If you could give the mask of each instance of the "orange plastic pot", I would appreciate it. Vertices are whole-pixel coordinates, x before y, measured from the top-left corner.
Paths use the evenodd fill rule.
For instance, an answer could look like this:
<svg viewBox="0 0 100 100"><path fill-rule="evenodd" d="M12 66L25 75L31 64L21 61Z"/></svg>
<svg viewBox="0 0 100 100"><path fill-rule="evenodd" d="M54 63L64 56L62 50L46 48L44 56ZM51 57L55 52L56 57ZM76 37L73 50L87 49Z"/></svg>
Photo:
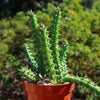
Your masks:
<svg viewBox="0 0 100 100"><path fill-rule="evenodd" d="M71 95L73 90L75 86L75 84L74 83L70 83L55 85L51 85L37 84L33 84L26 81L22 81L24 90L25 90L26 94L27 100L70 100L71 99Z"/></svg>

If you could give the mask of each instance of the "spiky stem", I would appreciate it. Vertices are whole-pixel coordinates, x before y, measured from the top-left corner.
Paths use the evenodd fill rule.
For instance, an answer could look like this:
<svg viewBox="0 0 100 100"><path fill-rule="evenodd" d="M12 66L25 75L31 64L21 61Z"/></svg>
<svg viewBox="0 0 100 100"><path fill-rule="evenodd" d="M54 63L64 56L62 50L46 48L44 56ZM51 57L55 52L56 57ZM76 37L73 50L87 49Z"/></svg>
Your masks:
<svg viewBox="0 0 100 100"><path fill-rule="evenodd" d="M19 70L23 75L25 77L28 79L36 81L37 80L36 76L37 75L33 73L35 72L30 71L32 70L27 68L29 67L23 67L20 69Z"/></svg>
<svg viewBox="0 0 100 100"><path fill-rule="evenodd" d="M50 78L54 81L55 84L56 82L56 76L54 67L53 58L51 54L50 46L51 46L49 42L51 42L49 40L48 33L49 32L47 32L45 27L42 28L42 31L41 29L39 30L37 22L37 20L34 13L31 15L31 18L33 26L34 30L33 28L34 34L33 33L34 44L36 55L37 60L39 63L38 62L39 66L38 68L39 72L43 75L41 76L47 77L49 74Z"/></svg>
<svg viewBox="0 0 100 100"><path fill-rule="evenodd" d="M38 65L33 56L27 44L24 44L24 48L29 61L30 61L30 62L32 66L33 71L37 71L35 72L38 73Z"/></svg>
<svg viewBox="0 0 100 100"><path fill-rule="evenodd" d="M32 23L34 30L37 30L39 25L37 23L36 15L31 11L30 15L31 21L33 24Z"/></svg>
<svg viewBox="0 0 100 100"><path fill-rule="evenodd" d="M35 14L33 13L32 12L30 16L33 27L33 42L36 55L35 56L36 60L38 63L38 68L39 74L40 72L43 77L44 77L44 76L47 72L45 68L45 62L43 58L44 58L44 50L43 52L44 48L43 50L44 42L41 40L43 40L43 36L40 31L38 27L40 25L37 24L37 20Z"/></svg>
<svg viewBox="0 0 100 100"><path fill-rule="evenodd" d="M49 69L48 74L51 79L55 85L57 83L56 76L56 72L54 67L55 67L53 62L53 58L51 54L51 52L52 52L50 48L51 46L49 42L50 42L50 40L48 36L48 31L47 33L45 26L44 28L44 24L43 27L42 32L43 36L44 40L43 38L44 42L44 43L46 54L45 54L47 59L47 63L49 68L46 69Z"/></svg>
<svg viewBox="0 0 100 100"><path fill-rule="evenodd" d="M100 94L100 87L93 83L91 80L83 78L84 77L73 76L67 75L66 77L62 78L62 82L64 83L65 82L70 82L79 83L85 85L86 87L90 87L92 90L96 91L97 94Z"/></svg>
<svg viewBox="0 0 100 100"><path fill-rule="evenodd" d="M61 73L60 68L59 57L58 44L58 28L59 30L58 26L59 28L59 23L61 15L61 12L58 8L57 11L55 15L53 20L53 24L51 28L52 28L52 31L51 34L52 32L51 36L52 40L51 39L52 48L50 48L54 51L52 53L54 57L54 62L56 65L56 69L58 69L57 72L59 79L61 78Z"/></svg>
<svg viewBox="0 0 100 100"><path fill-rule="evenodd" d="M60 55L60 60L61 62L65 61L68 54L68 49L69 47L68 42L65 41L62 46L61 48Z"/></svg>
<svg viewBox="0 0 100 100"><path fill-rule="evenodd" d="M61 77L62 77L66 76L68 72L66 62L66 58L68 54L68 50L69 46L67 42L65 41L62 46L60 53L60 57L61 69Z"/></svg>

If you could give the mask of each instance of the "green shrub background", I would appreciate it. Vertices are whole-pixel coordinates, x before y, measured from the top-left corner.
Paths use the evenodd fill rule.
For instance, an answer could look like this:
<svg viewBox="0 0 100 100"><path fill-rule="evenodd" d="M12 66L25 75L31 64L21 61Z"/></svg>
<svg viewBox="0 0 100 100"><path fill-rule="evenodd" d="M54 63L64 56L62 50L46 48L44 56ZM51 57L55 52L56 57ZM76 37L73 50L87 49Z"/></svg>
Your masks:
<svg viewBox="0 0 100 100"><path fill-rule="evenodd" d="M87 9L85 8L80 4L81 0L65 0L59 4L59 8L60 7L62 11L62 15L60 23L59 45L61 45L64 40L64 39L68 41L70 46L69 55L67 59L67 63L69 67L71 73L75 75L83 76L87 77L91 79L100 86L100 1L97 1L97 2L93 4L92 9ZM25 94L23 91L21 83L20 78L16 69L20 68L21 66L25 66L29 65L30 66L28 62L26 57L24 56L23 45L24 42L30 42L29 44L31 48L32 49L33 49L32 40L32 32L29 19L28 12L19 11L15 16L6 18L1 20L0 21L0 100L25 100ZM76 84L76 88L73 93L72 98L72 100L100 100L100 96L96 96L95 92L82 86L78 84ZM50 25L54 11L56 10L56 6L48 2L47 7L47 8L42 11L38 10L36 12L37 18L39 19L38 22L41 26L41 22L42 23L46 25L49 31L50 29Z"/></svg>

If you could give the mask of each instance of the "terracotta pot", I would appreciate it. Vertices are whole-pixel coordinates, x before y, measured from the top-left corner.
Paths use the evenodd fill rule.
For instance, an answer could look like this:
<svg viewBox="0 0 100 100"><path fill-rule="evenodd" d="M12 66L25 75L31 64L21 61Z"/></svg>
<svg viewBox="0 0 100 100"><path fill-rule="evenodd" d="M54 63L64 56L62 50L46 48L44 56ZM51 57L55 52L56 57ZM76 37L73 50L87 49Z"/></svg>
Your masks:
<svg viewBox="0 0 100 100"><path fill-rule="evenodd" d="M26 81L22 81L24 90L25 90L26 94L27 100L70 100L71 99L71 95L73 90L75 86L75 84L74 83L70 83L55 85L49 85L37 84L33 84Z"/></svg>

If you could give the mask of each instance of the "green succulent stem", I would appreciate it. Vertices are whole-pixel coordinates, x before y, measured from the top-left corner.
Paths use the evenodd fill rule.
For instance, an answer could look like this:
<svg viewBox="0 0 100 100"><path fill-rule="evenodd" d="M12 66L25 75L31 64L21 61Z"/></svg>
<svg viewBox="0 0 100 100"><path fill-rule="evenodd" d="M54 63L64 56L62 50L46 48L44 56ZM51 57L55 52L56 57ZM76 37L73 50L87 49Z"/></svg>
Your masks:
<svg viewBox="0 0 100 100"><path fill-rule="evenodd" d="M53 58L51 54L52 52L50 48L51 46L49 42L50 42L50 39L49 39L47 30L43 24L42 32L44 39L44 45L45 49L46 53L45 51L46 55L45 53L47 60L48 68L46 69L49 69L48 74L48 75L55 85L56 83L57 85L56 75L55 66L53 62Z"/></svg>
<svg viewBox="0 0 100 100"><path fill-rule="evenodd" d="M35 81L37 80L36 75L35 73L31 71L32 70L27 68L29 67L23 67L20 69L19 70L23 75L25 77L28 79Z"/></svg>
<svg viewBox="0 0 100 100"><path fill-rule="evenodd" d="M100 94L100 87L95 84L93 84L95 83L91 81L91 80L83 78L85 77L72 76L68 75L63 78L62 79L62 83L67 82L72 82L81 84L86 86L87 87L91 88L92 90L96 91L97 94Z"/></svg>
<svg viewBox="0 0 100 100"><path fill-rule="evenodd" d="M60 55L60 60L61 62L65 61L67 56L68 56L68 49L69 47L68 42L65 41L62 46L61 48Z"/></svg>
<svg viewBox="0 0 100 100"><path fill-rule="evenodd" d="M67 75L68 73L68 71L66 63L66 58L68 55L68 50L69 46L67 42L65 41L62 46L61 49L60 53L60 57L61 69L61 77L63 77Z"/></svg>
<svg viewBox="0 0 100 100"><path fill-rule="evenodd" d="M44 47L43 35L40 30L39 27L38 23L37 22L36 15L35 14L31 12L31 13L30 17L33 29L33 42L36 55L35 56L36 60L38 63L38 68L39 74L40 72L43 77L44 77L47 72L45 68L45 63L44 65L45 60L44 55L44 50L46 50L42 47Z"/></svg>
<svg viewBox="0 0 100 100"><path fill-rule="evenodd" d="M31 21L33 24L32 23L34 30L37 30L39 25L38 26L36 16L31 10L30 17Z"/></svg>
<svg viewBox="0 0 100 100"><path fill-rule="evenodd" d="M58 37L59 23L61 15L61 10L60 12L59 7L56 12L53 20L53 24L51 28L52 30L51 34L52 32L51 36L52 40L51 41L52 47L50 48L54 51L52 53L54 58L54 62L56 65L56 69L59 69L57 70L58 78L59 79L61 79L61 75L60 64L59 59L60 61L59 56L59 51L58 47L59 49L58 42Z"/></svg>
<svg viewBox="0 0 100 100"><path fill-rule="evenodd" d="M30 50L28 45L26 44L24 44L24 49L26 53L27 57L30 62L32 66L33 71L37 71L35 72L38 73L38 65L36 61L35 60L35 59L32 54Z"/></svg>

